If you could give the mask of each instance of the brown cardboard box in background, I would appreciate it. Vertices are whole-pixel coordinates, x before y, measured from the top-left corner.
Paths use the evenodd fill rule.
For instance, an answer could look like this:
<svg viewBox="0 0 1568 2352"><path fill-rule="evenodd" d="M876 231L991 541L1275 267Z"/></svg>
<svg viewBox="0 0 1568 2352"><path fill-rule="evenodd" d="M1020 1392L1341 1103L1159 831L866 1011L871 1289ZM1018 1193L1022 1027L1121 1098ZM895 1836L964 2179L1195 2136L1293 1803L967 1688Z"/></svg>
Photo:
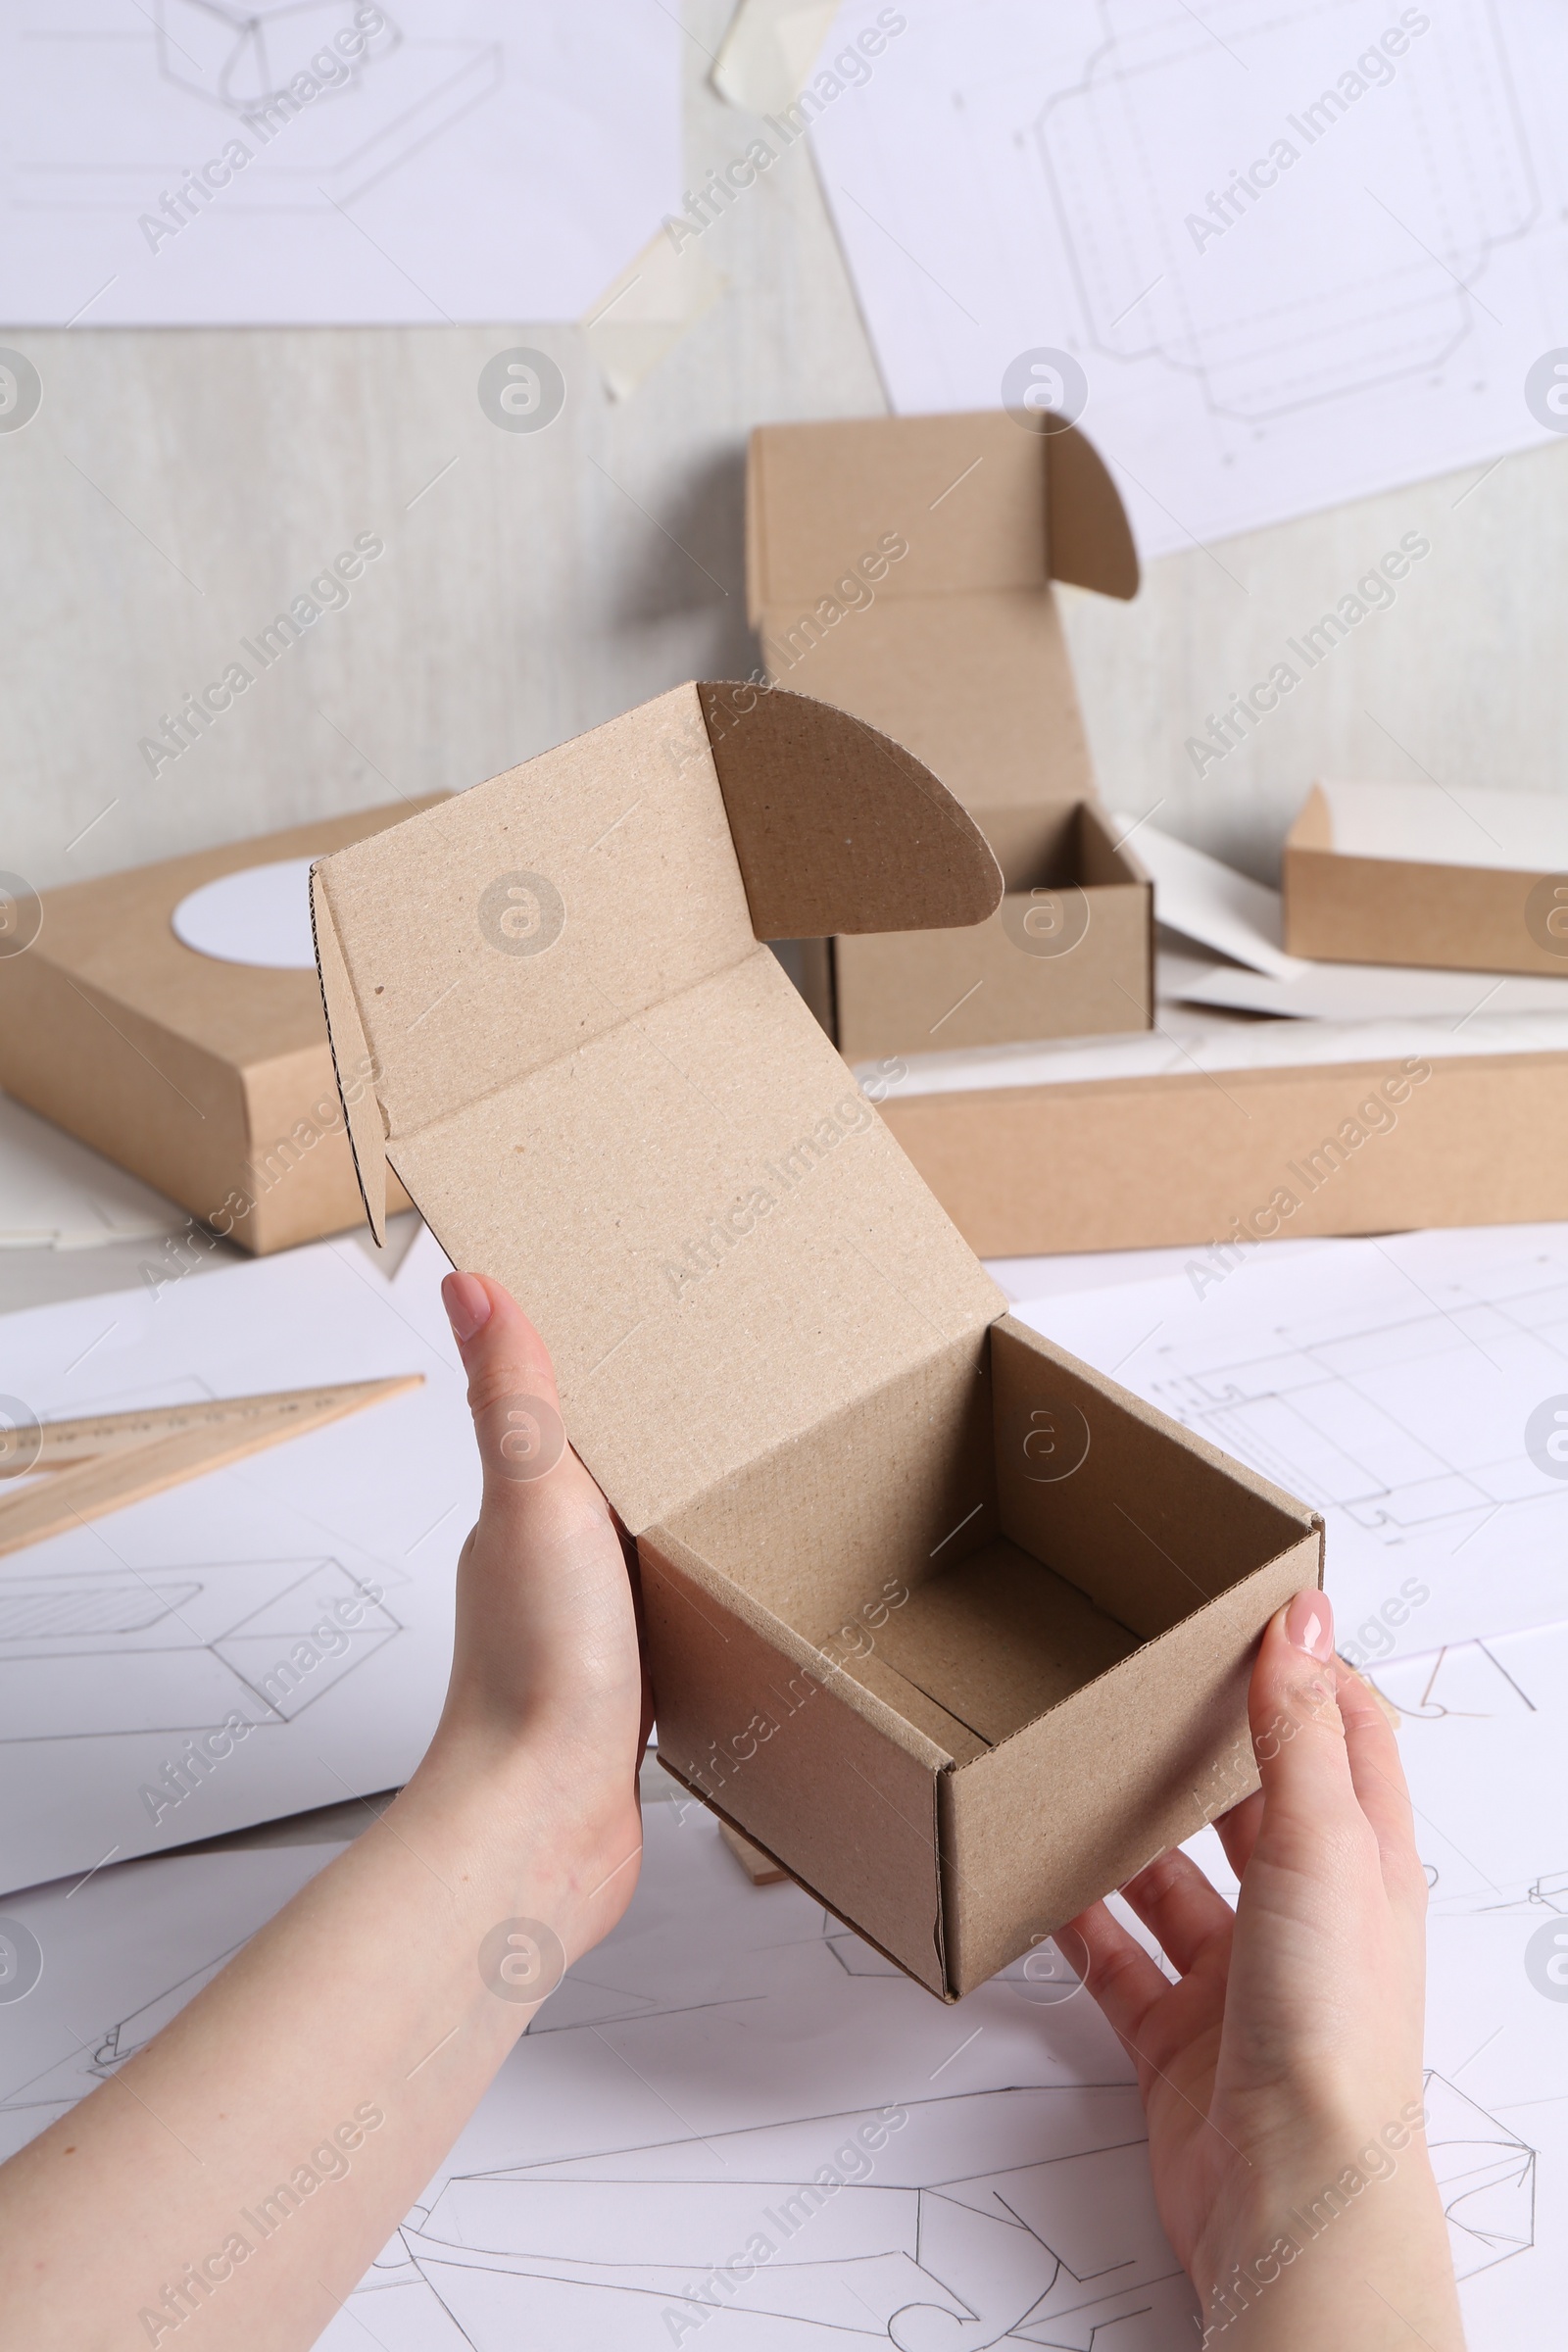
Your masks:
<svg viewBox="0 0 1568 2352"><path fill-rule="evenodd" d="M323 991L339 1069L375 1068L374 1090L345 1103L374 1227L390 1162L456 1263L495 1274L524 1302L555 1355L567 1433L638 1542L663 1764L929 1990L956 1998L1201 1821L1215 1765L1250 1785L1244 1692L1255 1638L1276 1606L1322 1572L1317 1517L1018 1324L858 1088L763 941L979 923L998 905L1002 878L982 837L934 778L863 723L786 692L687 686L319 864L312 883Z"/></svg>
<svg viewBox="0 0 1568 2352"><path fill-rule="evenodd" d="M1465 788L1458 796L1436 784L1325 783L1314 786L1287 837L1283 859L1285 944L1292 955L1335 960L1568 977L1568 805L1558 795Z"/></svg>
<svg viewBox="0 0 1568 2352"><path fill-rule="evenodd" d="M171 917L182 899L208 882L250 866L327 853L364 838L409 812L406 804L329 819L43 893L41 930L26 951L0 959L0 1086L248 1250L263 1253L341 1230L358 1221L362 1205L342 1122L316 973L227 963L195 952L175 936Z"/></svg>
<svg viewBox="0 0 1568 2352"><path fill-rule="evenodd" d="M1428 1078L1411 1083L1406 1057L1207 1071L888 1095L880 1106L891 1130L977 1254L999 1257L1568 1219L1568 1053L1524 1052L1431 1057Z"/></svg>
<svg viewBox="0 0 1568 2352"><path fill-rule="evenodd" d="M1008 894L987 925L956 933L839 937L804 958L804 990L848 1059L1149 1027L1152 1003L1152 892L1139 859L1117 842L1096 791L1054 579L1127 598L1136 592L1139 570L1129 528L1111 477L1078 429L1032 432L1002 413L764 426L753 432L748 466L748 598L769 675L864 719L912 751L969 809L1003 865Z"/></svg>

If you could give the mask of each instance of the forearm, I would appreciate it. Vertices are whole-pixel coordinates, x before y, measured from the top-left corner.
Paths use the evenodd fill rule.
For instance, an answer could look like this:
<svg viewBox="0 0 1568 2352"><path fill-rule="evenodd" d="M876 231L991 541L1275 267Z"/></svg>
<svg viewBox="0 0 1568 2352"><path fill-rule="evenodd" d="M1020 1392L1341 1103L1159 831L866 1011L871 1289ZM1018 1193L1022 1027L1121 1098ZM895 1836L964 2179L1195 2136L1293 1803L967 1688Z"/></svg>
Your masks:
<svg viewBox="0 0 1568 2352"><path fill-rule="evenodd" d="M481 1974L480 1947L508 1920L542 1921L561 1936L569 1956L593 1939L593 1915L605 1907L566 1857L605 1850L563 1821L560 1784L534 1746L480 1760L440 1743L388 1813L298 1896L145 2052L0 2171L0 2296L12 2339L36 2352L82 2352L175 2339L195 2314L203 2346L277 2352L313 2343L419 2192L537 2005L527 1946L517 1946L506 1979L488 1950L489 1984Z"/></svg>
<svg viewBox="0 0 1568 2352"><path fill-rule="evenodd" d="M1193 2268L1202 2312L1202 2346L1245 2352L1401 2352L1421 2341L1433 2352L1464 2352L1444 2210L1419 2126L1396 2157L1375 2133L1303 2151L1250 2181L1238 2209L1199 2247Z"/></svg>

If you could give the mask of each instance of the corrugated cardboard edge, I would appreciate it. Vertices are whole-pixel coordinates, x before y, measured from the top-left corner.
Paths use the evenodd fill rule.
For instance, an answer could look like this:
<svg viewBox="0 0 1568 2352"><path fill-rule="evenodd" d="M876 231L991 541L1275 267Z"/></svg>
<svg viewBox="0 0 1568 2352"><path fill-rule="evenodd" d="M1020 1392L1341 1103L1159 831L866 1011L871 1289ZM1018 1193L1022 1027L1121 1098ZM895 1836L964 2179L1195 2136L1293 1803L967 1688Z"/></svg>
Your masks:
<svg viewBox="0 0 1568 2352"><path fill-rule="evenodd" d="M386 1246L386 1134L373 1088L368 1081L372 1060L352 981L331 915L319 860L311 869L311 912L323 1010L341 1106L366 1214L378 1247ZM355 1096L345 1084L342 1055L351 1051L361 1075Z"/></svg>
<svg viewBox="0 0 1568 2352"><path fill-rule="evenodd" d="M986 920L1003 901L1002 870L976 821L915 755L877 728L829 703L781 688L701 681L696 690L758 940L810 939L841 932L972 927ZM940 836L941 855L932 856L932 836Z"/></svg>

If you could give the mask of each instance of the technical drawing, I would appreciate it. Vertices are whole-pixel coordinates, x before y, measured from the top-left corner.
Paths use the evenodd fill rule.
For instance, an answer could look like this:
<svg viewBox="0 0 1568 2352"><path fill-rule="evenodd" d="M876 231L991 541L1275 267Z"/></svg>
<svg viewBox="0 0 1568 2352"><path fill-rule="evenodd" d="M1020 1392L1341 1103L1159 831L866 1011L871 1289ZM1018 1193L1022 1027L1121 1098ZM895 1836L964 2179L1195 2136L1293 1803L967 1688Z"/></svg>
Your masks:
<svg viewBox="0 0 1568 2352"><path fill-rule="evenodd" d="M0 2092L0 2116L25 2117L28 2135L41 2131L115 2074L119 2067L147 2044L226 1963L242 1945L237 1941L120 2021L115 2021L65 2058L26 2081Z"/></svg>
<svg viewBox="0 0 1568 2352"><path fill-rule="evenodd" d="M60 1575L0 1581L0 1745L147 1733L191 1734L220 1727L234 1713L253 1725L288 1723L404 1630L391 1610L334 1558L229 1563L200 1573Z"/></svg>
<svg viewBox="0 0 1568 2352"><path fill-rule="evenodd" d="M364 41L355 24L356 0L263 0L261 5L245 6L233 0L153 0L160 72L171 80L236 114L275 106L296 74L309 71L311 58L340 32L361 42L361 56L344 60L345 79L321 93L333 97L359 79L365 69ZM402 40L396 26L388 20L376 53L385 54Z"/></svg>
<svg viewBox="0 0 1568 2352"><path fill-rule="evenodd" d="M176 235L200 215L308 210L328 215L396 173L505 85L505 55L502 41L419 36L404 31L387 14L358 60L346 61L330 46L333 32L354 20L349 0L282 0L275 7L226 0L162 0L153 30L114 42L63 26L23 55L38 80L29 112L65 132L101 80L101 105L124 110L128 84L143 87L135 150L122 161L104 150L33 152L16 161L16 196L27 209L147 211ZM217 163L189 191L204 140ZM247 159L237 171L228 149L236 143ZM71 79L73 104L63 104L62 76ZM202 118L193 123L191 98L203 101ZM172 190L173 210L161 213L162 197Z"/></svg>
<svg viewBox="0 0 1568 2352"><path fill-rule="evenodd" d="M1522 1264L1498 1267L1451 1290L1450 1298L1355 1318L1294 1319L1274 1326L1267 1347L1192 1365L1191 1350L1153 1348L1147 1393L1184 1422L1324 1509L1337 1509L1378 1542L1396 1546L1437 1530L1455 1544L1503 1507L1568 1501L1568 1485L1545 1477L1528 1459L1520 1432L1537 1383L1560 1385L1568 1353L1568 1286L1557 1269Z"/></svg>
<svg viewBox="0 0 1568 2352"><path fill-rule="evenodd" d="M1447 2221L1456 2278L1461 2280L1534 2247L1536 2152L1505 2126L1436 2072L1426 2076L1427 2138Z"/></svg>
<svg viewBox="0 0 1568 2352"><path fill-rule="evenodd" d="M1252 422L1443 367L1474 328L1473 291L1497 244L1525 235L1541 212L1535 175L1494 8L1449 25L1444 46L1408 42L1398 70L1378 55L1387 86L1355 71L1368 29L1352 0L1318 0L1315 7L1269 13L1241 0L1221 0L1200 19L1173 0L1099 0L1102 38L1078 86L1052 97L1034 131L1092 343L1116 359L1156 360L1199 380L1211 413ZM1212 95L1216 42L1250 73L1299 99L1240 137L1263 148L1256 173L1217 142ZM1377 143L1353 172L1330 180L1315 146L1341 161L1365 130ZM1397 214L1380 218L1366 203L1366 175L1397 193ZM1343 25L1344 76L1323 76L1324 35ZM1252 211L1273 226L1266 270L1253 238ZM1383 103L1396 79L1401 103Z"/></svg>
<svg viewBox="0 0 1568 2352"><path fill-rule="evenodd" d="M1136 2094L1126 2087L1029 2087L933 2098L888 2112L907 2119L890 2131L876 2110L840 2113L594 2157L450 2179L423 2220L401 2233L412 2266L477 2352L550 2337L635 2351L672 2340L671 2315L703 2326L715 2346L806 2342L822 2328L892 2343L905 2352L1012 2344L1090 2349L1113 2321L1117 2345L1171 2343L1193 2304L1155 2217ZM864 2127L883 2143L873 2154L856 2137Z"/></svg>

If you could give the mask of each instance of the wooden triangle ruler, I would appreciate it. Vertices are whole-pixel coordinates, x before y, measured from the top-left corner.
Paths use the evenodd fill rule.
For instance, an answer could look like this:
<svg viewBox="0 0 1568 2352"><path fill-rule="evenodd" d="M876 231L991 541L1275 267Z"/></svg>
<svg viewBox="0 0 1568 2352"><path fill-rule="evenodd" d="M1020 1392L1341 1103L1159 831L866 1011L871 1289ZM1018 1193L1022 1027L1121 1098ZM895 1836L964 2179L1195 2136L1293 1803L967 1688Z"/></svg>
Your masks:
<svg viewBox="0 0 1568 2352"><path fill-rule="evenodd" d="M24 1443L0 1463L0 1479L48 1472L14 1494L0 1496L0 1557L41 1541L423 1384L423 1375L409 1375L42 1423L36 1451Z"/></svg>

